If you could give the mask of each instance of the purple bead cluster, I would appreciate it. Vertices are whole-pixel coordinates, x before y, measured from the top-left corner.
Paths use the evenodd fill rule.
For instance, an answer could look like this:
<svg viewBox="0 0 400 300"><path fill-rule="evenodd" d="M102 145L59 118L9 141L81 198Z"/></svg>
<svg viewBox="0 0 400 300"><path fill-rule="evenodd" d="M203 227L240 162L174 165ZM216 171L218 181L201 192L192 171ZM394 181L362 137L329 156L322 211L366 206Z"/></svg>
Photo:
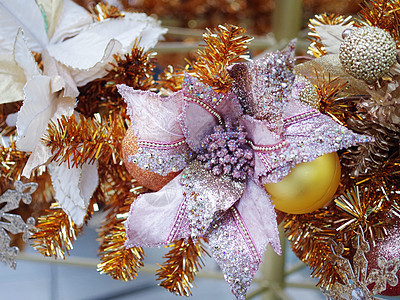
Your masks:
<svg viewBox="0 0 400 300"><path fill-rule="evenodd" d="M234 126L230 120L226 120L224 126L220 125L214 127L214 133L207 136L201 141L201 149L196 159L204 163L205 169L211 170L213 174L217 176L222 175L228 175L237 180L245 180L247 176L251 176L253 173L254 162L252 149L246 144L246 138L247 134L244 130L244 127L240 125Z"/></svg>

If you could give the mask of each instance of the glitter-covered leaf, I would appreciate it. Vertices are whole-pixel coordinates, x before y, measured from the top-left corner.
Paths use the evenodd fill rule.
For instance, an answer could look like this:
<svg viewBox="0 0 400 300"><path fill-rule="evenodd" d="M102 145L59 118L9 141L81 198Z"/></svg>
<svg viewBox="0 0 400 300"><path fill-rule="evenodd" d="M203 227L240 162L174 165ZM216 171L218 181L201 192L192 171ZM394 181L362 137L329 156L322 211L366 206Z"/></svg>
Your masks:
<svg viewBox="0 0 400 300"><path fill-rule="evenodd" d="M197 54L197 59L191 64L193 69L191 73L192 75L197 77L204 83L212 87L217 92L227 93L233 81L228 74L226 68L232 64L249 58L247 45L252 39L251 37L241 35L246 31L244 29L233 25L221 25L213 30L207 29L206 33L203 34L203 38L206 44L205 49L198 49Z"/></svg>
<svg viewBox="0 0 400 300"><path fill-rule="evenodd" d="M182 296L192 296L191 289L194 278L199 269L201 269L203 264L202 257L204 255L208 255L202 244L202 240L198 239L197 241L180 239L167 247L172 249L164 256L167 260L156 273L158 277L157 280L161 280L160 286L177 295Z"/></svg>

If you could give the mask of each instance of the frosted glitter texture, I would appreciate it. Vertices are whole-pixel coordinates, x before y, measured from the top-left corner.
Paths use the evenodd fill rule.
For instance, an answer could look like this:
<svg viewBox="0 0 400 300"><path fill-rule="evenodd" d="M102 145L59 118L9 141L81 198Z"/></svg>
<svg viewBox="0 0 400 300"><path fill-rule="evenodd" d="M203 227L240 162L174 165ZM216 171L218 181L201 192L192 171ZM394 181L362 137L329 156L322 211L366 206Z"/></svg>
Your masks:
<svg viewBox="0 0 400 300"><path fill-rule="evenodd" d="M130 160L145 168L164 175L174 167L178 169L184 167L180 175L158 192L142 195L134 203L126 223L127 247L167 244L175 239L205 237L209 239L212 254L220 266L237 299L244 299L267 245L271 244L275 251L280 253L280 245L274 208L262 184L282 180L296 164L313 160L317 157L371 139L353 133L311 107L299 102L299 94L306 88L303 81L294 82L294 41L285 50L271 53L261 59L229 66L229 73L235 80L232 90L225 94L218 94L210 87L200 82L195 78L186 74L183 85L183 90L163 99L149 93L129 92L125 97L131 98L131 115L139 118L141 106L149 105L146 109L150 113L152 107L156 107L156 115L161 114L169 100L174 102L174 113L167 112L171 120L167 123L157 120L158 131L182 133L183 137L166 140L161 140L159 133L148 135L145 141L140 132L149 120L143 120L144 124L131 120L139 135L138 146L144 150L131 156ZM158 164L151 161L161 157L169 169L163 170L161 160ZM183 155L188 154L185 159L170 159L176 155ZM146 128L146 133L157 129L152 125L152 129ZM180 147L187 147L188 151L178 151ZM149 101L143 101L142 96L147 96ZM181 108L176 107L182 98ZM162 103L154 104L155 99ZM167 156L170 162L164 161Z"/></svg>
<svg viewBox="0 0 400 300"><path fill-rule="evenodd" d="M8 236L7 232L14 234L23 233L23 239L26 243L30 235L29 229L33 227L35 222L32 217L28 218L26 224L21 217L21 216L9 213L7 213L19 207L21 199L24 204L30 204L32 200L31 195L37 188L37 183L27 183L25 184L20 181L15 181L14 184L15 190L11 189L6 190L0 197L0 204L6 203L0 210L0 220L1 218L0 227L0 261L5 262L10 267L14 269L16 268L16 264L15 259L19 252L18 247L10 247L11 238Z"/></svg>

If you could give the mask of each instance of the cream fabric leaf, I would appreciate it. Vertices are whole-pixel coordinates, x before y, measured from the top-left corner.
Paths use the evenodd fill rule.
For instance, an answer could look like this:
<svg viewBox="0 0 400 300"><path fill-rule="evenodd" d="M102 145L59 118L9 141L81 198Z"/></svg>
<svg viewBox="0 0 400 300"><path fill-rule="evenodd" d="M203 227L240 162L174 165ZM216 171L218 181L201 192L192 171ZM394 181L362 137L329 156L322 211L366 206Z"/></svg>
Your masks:
<svg viewBox="0 0 400 300"><path fill-rule="evenodd" d="M64 87L63 96L66 97L76 98L79 94L79 92L75 81L67 67L57 62L54 58L50 56L46 50L42 54L42 59L44 67L44 75L51 77L51 78L60 77L64 80Z"/></svg>
<svg viewBox="0 0 400 300"><path fill-rule="evenodd" d="M18 134L17 139L17 146L20 150L28 152L33 150L40 141L41 138L46 131L49 121L54 119L54 121L62 115L70 116L72 114L76 99L63 97L58 93L54 93L51 89L52 78L45 76L37 76L28 81L24 89L25 95L25 99L23 105L18 113L17 124L17 130Z"/></svg>
<svg viewBox="0 0 400 300"><path fill-rule="evenodd" d="M107 74L106 68L110 62L114 60L113 54L120 52L122 47L121 43L115 40L111 40L108 44L100 61L95 64L94 66L86 70L74 69L69 68L64 65L58 64L65 68L65 69L69 69L69 72L74 80L77 86L83 86L89 82L95 79L103 77Z"/></svg>
<svg viewBox="0 0 400 300"><path fill-rule="evenodd" d="M53 156L51 152L50 148L49 148L41 142L39 142L34 148L23 170L22 175L23 176L30 179L31 173L35 168L47 164Z"/></svg>
<svg viewBox="0 0 400 300"><path fill-rule="evenodd" d="M0 52L5 53L12 53L13 46L13 42L19 28L23 29L25 33L29 47L31 50L39 52L48 44L48 38L45 29L45 24L41 12L39 8L34 0L0 0Z"/></svg>
<svg viewBox="0 0 400 300"><path fill-rule="evenodd" d="M82 7L75 3L71 0L64 0L62 9L61 14L57 22L54 33L51 37L51 43L53 44L61 42L66 39L72 37L76 35L89 25L93 23L93 19L91 15ZM52 1L50 0L44 0L47 1Z"/></svg>
<svg viewBox="0 0 400 300"><path fill-rule="evenodd" d="M12 102L24 99L23 89L26 79L23 69L19 67L11 56L7 54L0 54L0 104Z"/></svg>
<svg viewBox="0 0 400 300"><path fill-rule="evenodd" d="M26 80L28 80L35 76L41 75L41 72L37 65L37 64L29 48L24 36L22 29L19 29L17 35L15 39L14 50L14 59L17 64L23 69L25 74Z"/></svg>
<svg viewBox="0 0 400 300"><path fill-rule="evenodd" d="M77 35L63 42L49 45L47 49L50 55L54 57L58 61L69 67L77 69L88 69L94 66L97 62L101 61L109 43L113 39L118 40L123 46L123 50L130 47L136 37L139 37L142 30L146 24L135 20L127 21L124 19L107 19L105 21L93 24L88 28Z"/></svg>
<svg viewBox="0 0 400 300"><path fill-rule="evenodd" d="M83 225L90 199L98 184L98 178L97 165L93 164L85 164L80 168L75 167L69 168L67 162L59 165L54 162L48 165L48 169L51 176L56 195L54 196L63 209L71 218L75 224L79 226Z"/></svg>
<svg viewBox="0 0 400 300"><path fill-rule="evenodd" d="M44 11L46 18L48 27L47 30L47 34L50 39L53 35L63 8L64 1L62 0L36 0L36 1L40 8Z"/></svg>
<svg viewBox="0 0 400 300"><path fill-rule="evenodd" d="M341 42L343 41L342 34L344 30L350 28L351 30L354 26L332 25L321 25L315 27L316 32L319 36L321 39L321 41L325 48L327 53L330 54L338 54Z"/></svg>

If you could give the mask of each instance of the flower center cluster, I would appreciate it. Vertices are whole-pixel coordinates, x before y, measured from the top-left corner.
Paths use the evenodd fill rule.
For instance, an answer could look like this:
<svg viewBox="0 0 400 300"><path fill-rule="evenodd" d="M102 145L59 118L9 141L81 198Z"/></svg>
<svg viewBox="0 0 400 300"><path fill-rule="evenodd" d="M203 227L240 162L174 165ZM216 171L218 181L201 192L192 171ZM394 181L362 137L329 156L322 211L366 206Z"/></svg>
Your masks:
<svg viewBox="0 0 400 300"><path fill-rule="evenodd" d="M201 141L201 149L197 156L197 160L203 162L206 170L211 170L213 174L217 176L222 175L228 175L237 180L245 180L247 176L251 176L253 173L254 162L253 157L253 152L246 142L247 133L244 131L244 127L240 125L234 126L230 120L226 120L224 126L218 125L214 127L214 133L207 136Z"/></svg>

